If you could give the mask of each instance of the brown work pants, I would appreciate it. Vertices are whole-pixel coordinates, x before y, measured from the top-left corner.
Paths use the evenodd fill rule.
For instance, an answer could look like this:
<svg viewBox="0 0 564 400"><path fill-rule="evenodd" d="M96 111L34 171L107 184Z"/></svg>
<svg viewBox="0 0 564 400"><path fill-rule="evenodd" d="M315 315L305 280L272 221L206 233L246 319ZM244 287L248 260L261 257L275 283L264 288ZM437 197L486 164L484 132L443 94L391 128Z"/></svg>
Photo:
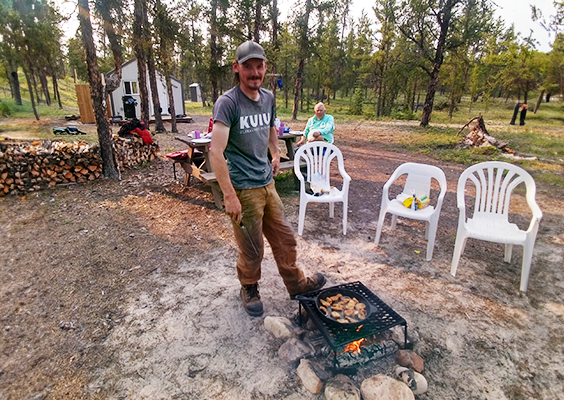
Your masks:
<svg viewBox="0 0 564 400"><path fill-rule="evenodd" d="M264 246L263 233L270 245L280 274L290 295L301 292L306 283L306 279L301 269L296 266L297 251L294 233L284 215L282 203L275 189L274 180L264 187L252 189L241 189L236 191L242 206L243 219L241 225L233 223L235 237L239 247L239 257L237 263L237 274L241 284L246 285L257 283L261 277L261 264L264 253Z"/></svg>

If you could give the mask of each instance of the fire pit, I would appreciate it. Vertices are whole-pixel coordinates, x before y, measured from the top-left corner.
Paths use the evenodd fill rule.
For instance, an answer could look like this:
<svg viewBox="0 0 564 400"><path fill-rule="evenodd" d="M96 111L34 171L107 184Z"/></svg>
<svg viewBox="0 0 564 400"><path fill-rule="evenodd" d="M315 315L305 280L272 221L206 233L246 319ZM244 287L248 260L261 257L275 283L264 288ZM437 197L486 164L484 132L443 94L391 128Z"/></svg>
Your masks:
<svg viewBox="0 0 564 400"><path fill-rule="evenodd" d="M341 366L359 361L365 362L367 358L381 357L397 350L397 344L383 340L383 333L398 325L404 326L405 348L407 344L407 323L402 317L359 281L336 286L328 289L343 289L347 291L356 293L367 300L372 310L369 316L363 321L361 325L350 327L345 324L330 324L321 314L314 300L299 299L299 323L303 326L302 315L302 308L305 310L332 350L334 357L333 361L335 366ZM322 290L306 293L310 297L315 298Z"/></svg>

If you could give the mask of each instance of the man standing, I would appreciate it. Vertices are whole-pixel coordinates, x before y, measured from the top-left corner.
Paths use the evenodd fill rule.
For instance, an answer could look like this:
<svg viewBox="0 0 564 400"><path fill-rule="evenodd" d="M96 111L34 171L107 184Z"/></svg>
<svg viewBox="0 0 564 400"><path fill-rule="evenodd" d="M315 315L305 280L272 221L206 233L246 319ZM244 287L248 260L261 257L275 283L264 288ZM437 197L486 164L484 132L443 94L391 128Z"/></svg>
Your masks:
<svg viewBox="0 0 564 400"><path fill-rule="evenodd" d="M310 118L307 123L302 138L295 144L298 146L302 145L307 139L307 142L318 141L324 141L329 143L333 143L334 139L333 133L335 128L333 115L325 114L326 109L324 103L320 102L315 105L314 109L315 115Z"/></svg>
<svg viewBox="0 0 564 400"><path fill-rule="evenodd" d="M261 87L266 71L266 58L263 48L253 41L248 41L237 47L233 69L237 85L219 98L214 106L213 118L214 122L210 154L211 163L224 196L225 210L232 220L235 238L240 249L237 264L237 275L242 287L240 293L245 310L252 316L262 316L263 308L258 289L258 282L261 276L261 263L264 252L263 234L270 243L278 269L290 296L319 289L325 284L325 277L319 273L306 279L301 269L296 266L296 242L293 231L285 219L282 203L275 189L273 178L279 171L280 164L277 132L274 127L275 101L271 92ZM270 148L271 162L267 156Z"/></svg>

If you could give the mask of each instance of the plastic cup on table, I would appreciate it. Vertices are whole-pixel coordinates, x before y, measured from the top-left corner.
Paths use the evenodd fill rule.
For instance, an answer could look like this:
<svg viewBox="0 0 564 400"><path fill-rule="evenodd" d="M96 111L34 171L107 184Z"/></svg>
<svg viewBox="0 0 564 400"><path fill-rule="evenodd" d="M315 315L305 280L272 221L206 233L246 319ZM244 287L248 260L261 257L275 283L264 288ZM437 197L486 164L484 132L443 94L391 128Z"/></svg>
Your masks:
<svg viewBox="0 0 564 400"><path fill-rule="evenodd" d="M199 130L195 130L194 133L194 138L196 139L200 139L200 133L201 133Z"/></svg>

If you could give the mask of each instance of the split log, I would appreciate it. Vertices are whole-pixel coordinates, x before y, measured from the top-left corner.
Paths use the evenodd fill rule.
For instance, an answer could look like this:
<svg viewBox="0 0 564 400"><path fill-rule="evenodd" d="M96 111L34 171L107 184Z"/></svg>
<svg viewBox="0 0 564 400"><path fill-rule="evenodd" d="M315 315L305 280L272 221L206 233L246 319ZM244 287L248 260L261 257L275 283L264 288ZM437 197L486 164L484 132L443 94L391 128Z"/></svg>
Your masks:
<svg viewBox="0 0 564 400"><path fill-rule="evenodd" d="M471 130L462 139L461 144L456 147L456 149L466 149L472 147L484 147L493 146L507 153L513 154L516 152L508 147L506 142L501 142L489 134L487 130L482 115L472 118L469 122L462 127L457 134L457 136L467 127Z"/></svg>

